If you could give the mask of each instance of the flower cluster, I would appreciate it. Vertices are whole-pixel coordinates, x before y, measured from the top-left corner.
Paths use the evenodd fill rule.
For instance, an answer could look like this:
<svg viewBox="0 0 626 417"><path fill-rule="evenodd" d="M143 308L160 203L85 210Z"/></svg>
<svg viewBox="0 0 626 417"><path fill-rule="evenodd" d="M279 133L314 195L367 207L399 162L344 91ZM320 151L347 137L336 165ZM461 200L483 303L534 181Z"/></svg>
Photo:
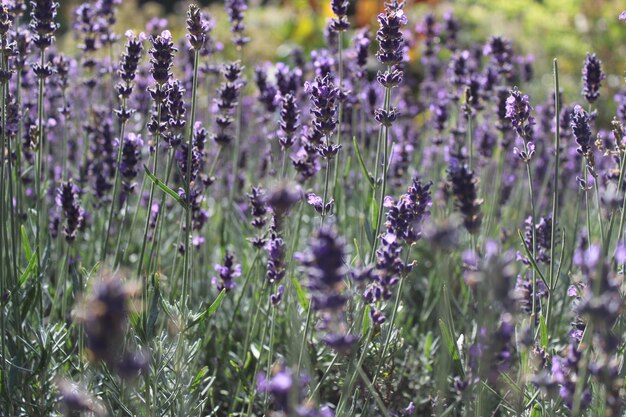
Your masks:
<svg viewBox="0 0 626 417"><path fill-rule="evenodd" d="M80 204L79 197L80 190L72 180L70 180L62 183L57 190L56 200L56 204L62 209L66 222L64 229L64 234L67 241L71 242L75 240L78 230L84 226L85 218L85 213Z"/></svg>
<svg viewBox="0 0 626 417"><path fill-rule="evenodd" d="M447 171L449 183L452 189L452 193L455 197L457 207L463 216L464 220L464 225L470 234L477 234L480 230L482 219L480 208L483 201L478 196L478 192L477 188L478 180L473 171L469 169L466 165L463 165L457 160L453 158Z"/></svg>
<svg viewBox="0 0 626 417"><path fill-rule="evenodd" d="M583 85L582 94L589 103L593 103L598 99L601 82L606 78L606 74L602 71L602 62L597 57L595 53L591 55L588 51L583 67L582 76Z"/></svg>
<svg viewBox="0 0 626 417"><path fill-rule="evenodd" d="M188 35L187 36L192 49L198 51L203 47L210 27L198 6L194 4L190 4L187 14L187 21L186 19Z"/></svg>
<svg viewBox="0 0 626 417"><path fill-rule="evenodd" d="M234 279L241 276L241 265L235 263L235 257L227 251L224 256L223 265L216 264L214 268L218 275L218 277L212 277L212 284L220 291L224 290L229 291L235 288L236 286Z"/></svg>
<svg viewBox="0 0 626 417"><path fill-rule="evenodd" d="M356 341L356 337L348 333L343 311L347 300L345 284L344 280L348 271L345 265L345 249L343 240L337 235L334 229L327 227L320 228L310 242L306 253L297 255L308 277L308 286L311 296L312 308L321 314L320 328L326 332L322 340L330 347L339 351L348 351Z"/></svg>
<svg viewBox="0 0 626 417"><path fill-rule="evenodd" d="M225 65L222 71L225 81L220 87L218 91L218 97L215 101L220 112L216 117L217 132L213 136L213 140L217 143L222 146L228 145L233 139L232 134L227 130L234 121L231 115L234 108L238 105L239 93L244 84L241 80L241 73L243 69L238 60L228 65Z"/></svg>

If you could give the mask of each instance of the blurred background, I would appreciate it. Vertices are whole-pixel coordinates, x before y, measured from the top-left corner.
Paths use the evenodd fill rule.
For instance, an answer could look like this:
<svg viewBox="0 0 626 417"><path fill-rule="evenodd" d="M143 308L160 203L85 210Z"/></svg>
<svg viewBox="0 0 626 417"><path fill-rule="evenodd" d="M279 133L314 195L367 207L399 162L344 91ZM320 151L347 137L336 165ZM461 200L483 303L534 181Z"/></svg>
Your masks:
<svg viewBox="0 0 626 417"><path fill-rule="evenodd" d="M462 23L462 43L483 42L492 34L502 35L513 40L516 52L520 54L532 53L535 64L535 74L542 82L532 84L537 88L552 89L552 58L558 56L563 76L562 82L565 92L575 94L579 87L581 66L587 51L596 52L604 64L607 80L603 87L611 94L623 86L623 77L626 66L626 24L618 21L618 15L626 6L624 0L462 0L456 1L408 0L406 10L410 23L406 30L415 31L415 25L421 22L426 12L431 11L440 18L447 10L452 10ZM247 31L252 41L245 53L253 60L283 60L297 45L306 52L324 45L323 27L331 13L328 0L250 0L246 18ZM154 17L166 18L174 37L183 36L187 1L159 0L123 0L118 19L118 34L129 28L139 31L146 30L146 24ZM376 16L383 7L383 0L350 0L351 21L358 27L370 25L375 31L377 27ZM223 11L223 1L204 0L200 2L217 23L213 36L226 44L230 38L228 18ZM77 0L63 0L62 4L62 30L67 29L74 9L81 2ZM418 45L411 50L412 61L418 64L420 51ZM61 41L71 48L74 40L61 37ZM547 92L532 91L541 101ZM223 52L228 55L228 48Z"/></svg>

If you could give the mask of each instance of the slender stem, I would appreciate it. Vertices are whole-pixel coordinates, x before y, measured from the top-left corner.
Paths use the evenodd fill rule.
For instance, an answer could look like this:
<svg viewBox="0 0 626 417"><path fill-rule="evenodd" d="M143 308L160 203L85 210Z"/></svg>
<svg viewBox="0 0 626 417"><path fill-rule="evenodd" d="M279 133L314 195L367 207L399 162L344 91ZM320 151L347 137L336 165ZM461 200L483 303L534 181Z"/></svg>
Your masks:
<svg viewBox="0 0 626 417"><path fill-rule="evenodd" d="M39 78L38 95L38 133L37 154L36 171L35 175L37 210L36 245L36 250L38 273L40 277L38 293L40 301L40 314L43 315L43 298L41 282L43 279L42 261L43 243L43 231L42 224L44 217L43 213L44 207L44 196L42 192L42 187L41 180L43 161L43 142L44 138L43 131L43 127L44 107L43 103L44 91L44 84L45 80L43 76ZM45 49L41 49L40 60L40 64L43 69L45 63Z"/></svg>
<svg viewBox="0 0 626 417"><path fill-rule="evenodd" d="M186 199L187 199L185 231L185 247L183 273L182 301L185 313L187 304L187 294L189 289L191 274L192 262L191 245L192 227L191 188L191 170L193 150L193 142L195 118L197 99L197 95L199 56L199 52L194 49L194 63L192 93L192 99L189 131L187 144L188 144L187 160L185 184Z"/></svg>
<svg viewBox="0 0 626 417"><path fill-rule="evenodd" d="M388 165L389 139L389 127L381 125L380 132L382 132L383 140L383 153L382 176L382 183L379 200L378 209L378 214L376 222L374 237L375 241L371 250L369 258L370 263L373 261L377 246L377 239L380 232L382 221L383 207L386 189ZM389 112L390 105L391 87L385 87L384 111ZM387 71L391 71L391 67L389 65Z"/></svg>
<svg viewBox="0 0 626 417"><path fill-rule="evenodd" d="M298 359L296 370L296 373L299 374L301 368L303 356L303 352L305 351L307 340L307 336L311 321L312 317L312 309L311 302L309 302L307 310L307 314L306 318L304 331L302 336Z"/></svg>
<svg viewBox="0 0 626 417"><path fill-rule="evenodd" d="M594 179L594 184L596 200L598 220L599 224L600 232L600 240L603 245L604 243L605 237L602 216L602 208L599 193L598 177L595 174Z"/></svg>
<svg viewBox="0 0 626 417"><path fill-rule="evenodd" d="M338 61L339 83L339 100L338 113L337 136L336 142L339 147L341 144L342 123L343 113L343 100L341 100L343 88L343 50L342 46L343 40L343 32L338 32ZM340 155L339 154L335 156L334 173L333 190L332 194L335 200L335 204L337 204L337 195L336 197Z"/></svg>
<svg viewBox="0 0 626 417"><path fill-rule="evenodd" d="M114 185L112 195L112 199L110 207L105 236L101 252L101 260L105 259L107 255L108 243L113 217L113 213L117 203L116 202L120 179L120 169L122 154L124 143L126 120L122 119L120 126L120 132L116 162L116 167L114 179ZM122 114L126 109L126 98L124 98L122 102Z"/></svg>
<svg viewBox="0 0 626 417"><path fill-rule="evenodd" d="M473 120L471 110L469 110L467 116L468 127L467 128L467 144L469 156L469 166L470 170L473 170L473 127L472 122ZM469 108L469 104L467 104L468 106Z"/></svg>
<svg viewBox="0 0 626 417"><path fill-rule="evenodd" d="M322 204L321 217L321 223L323 226L325 218L327 214L326 212L326 208L328 192L329 176L330 176L331 162L330 158L326 158L326 168L324 185L323 192ZM329 144L328 134L325 134L327 147ZM337 157L337 155L334 156Z"/></svg>
<svg viewBox="0 0 626 417"><path fill-rule="evenodd" d="M536 249L537 245L536 240L536 214L534 198L534 188L532 175L532 171L529 160L526 163L529 188L529 195L531 207L532 235L532 251L533 260L536 260ZM532 300L531 323L530 322L531 329L531 334L534 336L536 308L536 286L537 280L535 268L532 268Z"/></svg>
<svg viewBox="0 0 626 417"><path fill-rule="evenodd" d="M585 202L586 215L587 227L588 241L591 242L591 220L589 203L588 194L588 171L586 167L584 159L582 162L582 168L585 186L584 192Z"/></svg>
<svg viewBox="0 0 626 417"><path fill-rule="evenodd" d="M553 184L554 190L553 190L552 213L550 261L549 270L549 288L546 312L546 326L549 335L552 301L552 292L555 284L554 269L555 259L556 235L558 212L559 175L560 157L560 125L559 121L560 111L559 81L558 62L556 58L553 61L554 76L555 124L555 134L554 138L555 156Z"/></svg>
<svg viewBox="0 0 626 417"><path fill-rule="evenodd" d="M141 251L139 256L137 270L136 274L138 279L142 281L143 285L143 290L142 297L143 305L147 305L148 294L147 277L143 278L141 273L143 265L149 230L151 213L155 190L155 183L152 181L151 183L145 225ZM155 155L153 161L153 173L156 175L158 167L158 162L160 139L160 128L157 128L155 134ZM160 100L157 104L157 116L158 124L160 124L161 118L161 104ZM159 207L159 213L163 208Z"/></svg>
<svg viewBox="0 0 626 417"><path fill-rule="evenodd" d="M406 279L406 274L403 274L400 278L399 284L396 293L396 297L394 302L394 306L391 319L388 330L379 359L374 376L373 374L372 384L376 383L381 368L388 348L390 344L392 334L402 294L404 283ZM410 255L412 247L413 246L409 245L405 259L405 264L407 266Z"/></svg>

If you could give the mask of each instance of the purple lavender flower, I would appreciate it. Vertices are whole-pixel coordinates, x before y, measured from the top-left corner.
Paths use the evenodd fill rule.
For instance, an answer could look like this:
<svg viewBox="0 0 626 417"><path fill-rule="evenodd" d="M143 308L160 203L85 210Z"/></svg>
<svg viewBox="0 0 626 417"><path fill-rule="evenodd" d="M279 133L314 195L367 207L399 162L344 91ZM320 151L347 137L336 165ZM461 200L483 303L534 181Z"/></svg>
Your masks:
<svg viewBox="0 0 626 417"><path fill-rule="evenodd" d="M225 7L231 23L231 31L233 34L233 42L239 47L243 47L251 40L242 33L245 31L245 26L243 22L244 18L244 12L248 9L247 0L226 0Z"/></svg>
<svg viewBox="0 0 626 417"><path fill-rule="evenodd" d="M218 90L218 97L215 101L220 111L216 118L217 131L213 136L214 141L223 146L228 144L234 139L228 131L229 126L233 123L233 119L230 114L234 108L238 105L239 95L240 91L244 84L241 80L241 73L243 69L239 61L236 61L223 67L222 73L225 79Z"/></svg>
<svg viewBox="0 0 626 417"><path fill-rule="evenodd" d="M64 234L67 241L71 242L75 240L78 230L84 225L84 216L85 212L81 206L78 198L80 191L73 181L71 180L62 183L57 190L56 203L62 210L67 223L64 228Z"/></svg>
<svg viewBox="0 0 626 417"><path fill-rule="evenodd" d="M250 201L251 210L251 214L253 218L251 225L255 228L260 229L264 227L266 223L265 217L267 213L267 208L265 198L265 194L263 189L259 187L252 187L251 192L248 196Z"/></svg>
<svg viewBox="0 0 626 417"><path fill-rule="evenodd" d="M151 65L150 71L156 84L149 90L153 100L157 103L163 102L167 97L167 84L172 75L171 71L174 55L177 50L174 46L170 32L165 29L159 36L151 37L152 47L149 51L151 57L150 61Z"/></svg>
<svg viewBox="0 0 626 417"><path fill-rule="evenodd" d="M313 83L305 83L305 91L309 93L312 105L311 112L314 117L313 125L316 131L328 139L335 128L337 124L336 115L336 106L339 93L339 89L334 86L329 75L322 77L318 76Z"/></svg>
<svg viewBox="0 0 626 417"><path fill-rule="evenodd" d="M302 70L297 67L292 69L287 65L281 62L276 64L275 70L276 84L281 96L284 96L290 94L297 96L298 92L302 85ZM317 62L316 67L317 69Z"/></svg>
<svg viewBox="0 0 626 417"><path fill-rule="evenodd" d="M280 114L280 126L282 133L279 137L279 141L284 150L290 148L295 142L295 133L299 127L299 119L300 115L295 96L288 94L281 98L282 107Z"/></svg>
<svg viewBox="0 0 626 417"><path fill-rule="evenodd" d="M194 4L190 4L187 14L187 21L186 19L188 35L187 36L192 49L198 51L203 47L209 30L209 26L205 17L198 6Z"/></svg>
<svg viewBox="0 0 626 417"><path fill-rule="evenodd" d="M214 268L220 277L212 277L212 284L215 285L218 291L225 289L229 291L235 288L236 286L234 279L241 276L241 265L235 263L235 259L233 255L227 251L224 256L223 265L215 264Z"/></svg>
<svg viewBox="0 0 626 417"><path fill-rule="evenodd" d="M265 66L259 65L255 68L254 75L254 79L259 91L259 95L258 99L264 106L268 113L274 113L278 106L278 101L279 97L277 93L278 91L275 85L268 81L267 76L267 72Z"/></svg>
<svg viewBox="0 0 626 417"><path fill-rule="evenodd" d="M583 66L582 77L583 85L582 94L589 103L595 102L599 96L599 91L602 80L606 79L606 75L602 70L602 61L598 59L595 53L591 54L587 52L585 61Z"/></svg>
<svg viewBox="0 0 626 417"><path fill-rule="evenodd" d="M87 339L87 346L93 361L103 361L113 368L119 361L126 331L129 311L130 292L119 277L112 276L104 279L94 286L86 304L82 319Z"/></svg>
<svg viewBox="0 0 626 417"><path fill-rule="evenodd" d="M551 236L552 224L552 216L540 217L535 225L535 233L536 243L533 242L533 232L532 234L533 222L532 217L528 217L525 221L524 234L524 240L529 249L535 248L536 255L535 260L541 263L548 264L550 261L550 250L552 246Z"/></svg>
<svg viewBox="0 0 626 417"><path fill-rule="evenodd" d="M458 33L460 29L460 24L451 11L447 11L443 17L443 28L442 35L444 42L445 46L451 51L455 51L457 48L457 43Z"/></svg>
<svg viewBox="0 0 626 417"><path fill-rule="evenodd" d="M380 27L377 33L377 39L379 43L379 50L376 55L379 61L383 64L389 66L397 65L403 61L403 54L404 40L401 29L407 22L407 18L403 11L403 2L399 3L395 1L390 3L386 3L386 7L384 12L378 15L378 19Z"/></svg>
<svg viewBox="0 0 626 417"><path fill-rule="evenodd" d="M492 60L498 71L498 73L508 77L511 73L513 69L513 49L510 41L500 36L492 36L484 47L483 51L484 55L491 56Z"/></svg>
<svg viewBox="0 0 626 417"><path fill-rule="evenodd" d="M342 32L347 30L350 26L349 22L347 18L348 6L349 4L347 0L330 0L331 8L333 12L337 17L330 20L329 27L333 32Z"/></svg>
<svg viewBox="0 0 626 417"><path fill-rule="evenodd" d="M59 4L52 0L31 0L31 20L29 26L33 34L33 42L38 48L43 50L52 45L54 41L54 33L57 29L58 25L55 21Z"/></svg>
<svg viewBox="0 0 626 417"><path fill-rule="evenodd" d="M120 163L120 173L125 191L128 193L132 192L135 186L133 180L137 177L138 173L139 164L141 156L141 150L143 146L143 142L141 135L137 135L133 133L129 133L124 139L122 146L122 155Z"/></svg>
<svg viewBox="0 0 626 417"><path fill-rule="evenodd" d="M13 19L11 14L9 14L9 11L6 5L3 2L0 6L0 35L4 38L10 29L12 24Z"/></svg>
<svg viewBox="0 0 626 417"><path fill-rule="evenodd" d="M355 61L357 69L356 74L357 78L364 78L366 74L366 69L370 45L371 41L368 28L363 28L357 32L353 39L355 54Z"/></svg>
<svg viewBox="0 0 626 417"><path fill-rule="evenodd" d="M529 102L529 98L527 95L523 95L517 88L515 88L509 92L509 96L506 101L506 118L510 120L511 125L522 138L529 139L532 137L532 127L536 122L531 114L532 108Z"/></svg>
<svg viewBox="0 0 626 417"><path fill-rule="evenodd" d="M282 238L273 232L265 248L268 252L267 268L266 277L270 284L275 284L281 281L284 277L286 273L285 257L286 255L286 246Z"/></svg>
<svg viewBox="0 0 626 417"><path fill-rule="evenodd" d="M535 288L533 292L533 283L531 277L527 274L522 275L518 275L513 294L518 303L521 310L529 315L534 316L537 323L539 322L539 314L541 310L541 300L546 297L548 293L547 288L542 280L536 280ZM533 305L535 309L533 312Z"/></svg>
<svg viewBox="0 0 626 417"><path fill-rule="evenodd" d="M73 416L88 413L97 416L102 416L106 415L106 409L98 400L82 388L68 380L63 378L59 378L54 382L59 392L59 400L61 412L66 416Z"/></svg>
<svg viewBox="0 0 626 417"><path fill-rule="evenodd" d="M478 180L475 176L474 172L464 165L462 165L454 158L450 163L448 170L448 180L452 188L452 192L456 199L456 205L464 218L464 225L470 234L475 234L479 232L481 224L481 218L480 207L483 199L479 199L477 189Z"/></svg>
<svg viewBox="0 0 626 417"><path fill-rule="evenodd" d="M334 229L327 227L321 227L310 242L307 252L297 256L304 267L308 278L308 286L311 296L312 308L322 314L322 328L326 331L323 340L328 346L339 351L348 351L356 341L356 337L349 334L345 322L343 311L347 299L343 282L348 270L344 264L345 252L344 242L336 233Z"/></svg>
<svg viewBox="0 0 626 417"><path fill-rule="evenodd" d="M408 189L406 194L401 195L397 202L387 201L388 210L385 223L388 233L392 233L410 245L421 238L421 225L425 217L429 214L428 210L431 204L430 188L432 184L430 183L424 184L415 177L412 183Z"/></svg>
<svg viewBox="0 0 626 417"><path fill-rule="evenodd" d="M581 155L587 157L592 156L591 147L593 141L590 124L590 115L581 106L577 105L574 109L571 119L570 125L577 144L579 145L576 150Z"/></svg>
<svg viewBox="0 0 626 417"><path fill-rule="evenodd" d="M186 108L184 101L185 90L182 85L178 80L173 79L168 83L167 92L167 97L165 103L165 108L160 109L162 118L166 117L167 125L167 129L163 136L164 139L171 147L176 148L182 143L185 132L186 120L185 116ZM181 172L187 173L186 168Z"/></svg>
<svg viewBox="0 0 626 417"><path fill-rule="evenodd" d="M119 83L116 87L118 94L124 99L128 99L132 93L134 81L143 49L143 41L146 39L145 34L141 33L136 37L132 31L127 31L126 34L127 40L125 53L122 55L120 67L118 71L123 83ZM131 116L127 115L126 120Z"/></svg>

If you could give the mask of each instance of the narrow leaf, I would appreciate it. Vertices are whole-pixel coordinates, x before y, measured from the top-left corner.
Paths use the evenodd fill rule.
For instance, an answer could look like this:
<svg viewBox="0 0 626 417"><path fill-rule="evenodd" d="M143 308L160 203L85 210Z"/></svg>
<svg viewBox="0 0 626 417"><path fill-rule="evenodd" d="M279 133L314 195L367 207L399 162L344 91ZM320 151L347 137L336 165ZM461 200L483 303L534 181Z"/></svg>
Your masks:
<svg viewBox="0 0 626 417"><path fill-rule="evenodd" d="M226 289L222 289L222 290L211 305L203 312L197 315L192 319L188 325L187 329L199 324L215 313L219 307L226 293Z"/></svg>
<svg viewBox="0 0 626 417"><path fill-rule="evenodd" d="M549 341L548 336L548 332L545 319L543 315L541 315L539 325L540 327L541 345L544 350L548 350L548 343Z"/></svg>
<svg viewBox="0 0 626 417"><path fill-rule="evenodd" d="M164 192L169 195L185 209L187 209L187 205L183 199L176 192L170 188L164 183L154 176L150 171L146 165L144 165L144 170L146 174L154 183L158 187Z"/></svg>
<svg viewBox="0 0 626 417"><path fill-rule="evenodd" d="M24 225L21 226L22 243L25 255L26 255L27 259L30 259L32 256L32 250L26 233Z"/></svg>
<svg viewBox="0 0 626 417"><path fill-rule="evenodd" d="M303 310L308 310L308 301L305 293L297 279L296 280L293 276L292 281L292 282L296 291L296 293L299 303Z"/></svg>
<svg viewBox="0 0 626 417"><path fill-rule="evenodd" d="M365 307L363 319L362 330L362 335L366 335L367 334L369 330L371 325L370 310L370 306L369 304L365 306Z"/></svg>
<svg viewBox="0 0 626 417"><path fill-rule="evenodd" d="M372 188L374 189L375 188L375 184L374 180L367 169L364 162L360 151L356 140L356 136L353 137L353 142L357 157L359 164L364 175L367 180Z"/></svg>
<svg viewBox="0 0 626 417"><path fill-rule="evenodd" d="M445 346L451 358L457 369L456 369L458 373L463 379L464 375L464 371L461 364L460 355L452 333L447 324L441 319L439 319L439 325Z"/></svg>
<svg viewBox="0 0 626 417"><path fill-rule="evenodd" d="M21 287L25 282L31 274L32 272L35 268L37 258L36 253L32 254L31 254L28 265L22 274L19 280L18 287Z"/></svg>

